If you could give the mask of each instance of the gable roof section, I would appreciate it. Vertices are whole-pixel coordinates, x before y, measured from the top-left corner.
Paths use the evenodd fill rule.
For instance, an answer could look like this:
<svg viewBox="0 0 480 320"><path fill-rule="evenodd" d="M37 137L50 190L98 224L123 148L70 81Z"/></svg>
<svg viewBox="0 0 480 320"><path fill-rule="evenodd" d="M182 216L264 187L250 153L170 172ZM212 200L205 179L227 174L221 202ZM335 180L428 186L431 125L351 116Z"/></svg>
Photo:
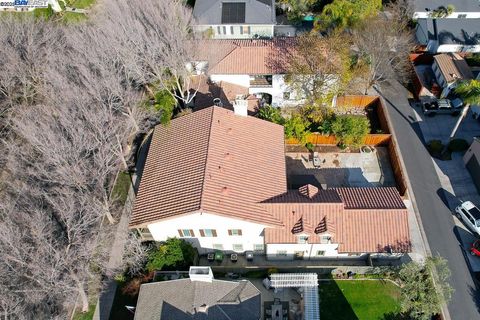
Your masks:
<svg viewBox="0 0 480 320"><path fill-rule="evenodd" d="M465 59L456 53L450 53L446 54L445 53L434 56L434 59L447 83L453 82L459 80L466 80L474 78L473 74Z"/></svg>
<svg viewBox="0 0 480 320"><path fill-rule="evenodd" d="M275 5L274 0L196 0L193 11L193 15L198 25L210 25L233 24L251 24L249 25L262 24L270 25L276 23Z"/></svg>
<svg viewBox="0 0 480 320"><path fill-rule="evenodd" d="M335 188L343 202L346 209L404 209L406 208L398 191L395 187L350 187L346 188Z"/></svg>
<svg viewBox="0 0 480 320"><path fill-rule="evenodd" d="M176 280L143 284L140 289L135 315L135 319L144 320L179 319L213 319L217 320L240 319L258 319L260 316L260 310L261 304L260 293L256 287L248 281L242 280L238 282L214 280L210 283L204 282L192 281L189 279ZM196 313L196 310L203 305L208 306L208 313Z"/></svg>
<svg viewBox="0 0 480 320"><path fill-rule="evenodd" d="M307 234L309 243L320 243L322 234L330 234L333 238L332 243L339 243L338 251L342 253L385 252L390 249L399 252L410 252L410 240L408 221L408 213L396 188L385 188L343 188L319 190L316 196L311 199L300 194L294 189L281 196L273 198L263 202L268 211L286 226L282 228L265 228L265 244L282 243L297 243L299 234Z"/></svg>
<svg viewBox="0 0 480 320"><path fill-rule="evenodd" d="M294 40L286 38L279 38L271 40L203 40L199 45L199 49L194 59L199 60L208 61L208 74L237 74L258 75L281 74L286 72L286 65L279 62L284 62L283 57L288 55L290 50L293 48Z"/></svg>
<svg viewBox="0 0 480 320"><path fill-rule="evenodd" d="M281 226L281 222L274 218L259 202L286 191L286 172L284 154L284 144L283 127L260 119L235 115L232 111L217 107L210 107L176 119L172 120L168 126L159 125L155 128L130 223L131 227L142 226L178 215L201 211L268 225Z"/></svg>

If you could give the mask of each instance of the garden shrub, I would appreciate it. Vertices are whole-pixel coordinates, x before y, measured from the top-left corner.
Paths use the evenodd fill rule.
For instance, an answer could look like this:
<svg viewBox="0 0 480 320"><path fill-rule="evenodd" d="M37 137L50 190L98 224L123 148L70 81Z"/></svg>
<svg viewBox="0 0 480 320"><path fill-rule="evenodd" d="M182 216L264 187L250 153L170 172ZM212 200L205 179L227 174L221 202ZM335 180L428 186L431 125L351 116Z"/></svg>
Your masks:
<svg viewBox="0 0 480 320"><path fill-rule="evenodd" d="M430 153L430 154L434 155L435 154L439 154L443 151L444 147L443 143L439 140L430 140L427 144L427 148Z"/></svg>
<svg viewBox="0 0 480 320"><path fill-rule="evenodd" d="M176 270L181 269L186 270L189 266L193 265L195 257L197 253L195 248L189 243L181 239L175 238L169 238L168 240L152 249L148 254L148 261L146 267L148 271L163 270Z"/></svg>
<svg viewBox="0 0 480 320"><path fill-rule="evenodd" d="M290 118L286 120L284 125L285 133L286 138L294 138L298 140L301 144L305 144L306 136L310 133L308 130L309 123L304 120L299 114L292 114Z"/></svg>
<svg viewBox="0 0 480 320"><path fill-rule="evenodd" d="M307 142L305 145L305 146L309 152L313 152L314 148L314 146L311 142Z"/></svg>
<svg viewBox="0 0 480 320"><path fill-rule="evenodd" d="M258 109L257 117L261 119L269 121L278 124L284 124L285 120L283 117L279 108L276 108L269 105L264 105Z"/></svg>
<svg viewBox="0 0 480 320"><path fill-rule="evenodd" d="M153 106L156 111L160 112L160 123L164 124L164 125L169 123L173 116L174 110L176 106L177 102L175 98L166 90L161 90L155 94L154 104Z"/></svg>
<svg viewBox="0 0 480 320"><path fill-rule="evenodd" d="M360 146L363 142L365 137L370 131L370 124L368 118L364 116L345 115L341 115L336 117L332 124L332 133L336 136L339 141L339 146L343 144L348 146L352 146L356 147Z"/></svg>
<svg viewBox="0 0 480 320"><path fill-rule="evenodd" d="M466 151L469 147L469 145L467 141L463 139L453 139L449 142L448 146L448 150L451 152L459 152Z"/></svg>
<svg viewBox="0 0 480 320"><path fill-rule="evenodd" d="M278 269L276 268L269 268L267 272L269 276L270 275L276 273L278 273Z"/></svg>

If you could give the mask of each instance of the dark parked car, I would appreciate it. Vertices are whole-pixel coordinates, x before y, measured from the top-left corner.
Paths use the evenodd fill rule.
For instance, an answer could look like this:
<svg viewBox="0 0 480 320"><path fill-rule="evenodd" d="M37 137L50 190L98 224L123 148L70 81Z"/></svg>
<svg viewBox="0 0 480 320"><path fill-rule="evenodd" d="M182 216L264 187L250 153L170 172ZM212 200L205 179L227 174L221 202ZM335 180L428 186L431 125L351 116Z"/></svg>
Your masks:
<svg viewBox="0 0 480 320"><path fill-rule="evenodd" d="M437 100L433 100L428 102L424 102L422 106L423 113L429 116L433 116L437 114L449 114L454 116L458 116L462 110L463 102L459 99L455 99L451 101L447 99L441 99Z"/></svg>

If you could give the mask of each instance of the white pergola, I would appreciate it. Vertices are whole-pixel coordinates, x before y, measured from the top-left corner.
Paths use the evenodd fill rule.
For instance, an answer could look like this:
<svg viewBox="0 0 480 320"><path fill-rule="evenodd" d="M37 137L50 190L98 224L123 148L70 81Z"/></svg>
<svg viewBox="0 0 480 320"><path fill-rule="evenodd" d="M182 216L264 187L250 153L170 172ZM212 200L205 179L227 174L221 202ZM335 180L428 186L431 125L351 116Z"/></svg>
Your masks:
<svg viewBox="0 0 480 320"><path fill-rule="evenodd" d="M271 280L271 286L275 288L295 288L302 287L304 291L304 320L320 320L318 289L318 278L316 273L285 273L283 274L273 274L270 276Z"/></svg>

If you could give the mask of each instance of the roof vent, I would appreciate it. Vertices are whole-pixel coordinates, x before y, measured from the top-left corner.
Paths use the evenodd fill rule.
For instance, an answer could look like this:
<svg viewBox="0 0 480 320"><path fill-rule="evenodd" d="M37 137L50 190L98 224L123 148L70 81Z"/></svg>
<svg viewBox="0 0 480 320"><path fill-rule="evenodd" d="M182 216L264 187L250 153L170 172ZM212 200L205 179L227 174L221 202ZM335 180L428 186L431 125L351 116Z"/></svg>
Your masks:
<svg viewBox="0 0 480 320"><path fill-rule="evenodd" d="M196 307L196 312L199 313L203 313L208 314L208 305L204 304L202 304L202 305L197 308Z"/></svg>
<svg viewBox="0 0 480 320"><path fill-rule="evenodd" d="M222 194L226 196L229 195L230 191L228 187L223 187L222 190Z"/></svg>
<svg viewBox="0 0 480 320"><path fill-rule="evenodd" d="M298 190L301 195L311 199L315 196L316 196L319 190L318 188L310 184L308 184L299 188Z"/></svg>
<svg viewBox="0 0 480 320"><path fill-rule="evenodd" d="M232 133L233 135L233 128L228 128L227 130L227 134L231 135Z"/></svg>
<svg viewBox="0 0 480 320"><path fill-rule="evenodd" d="M227 160L231 160L232 159L232 155L231 154L227 152L226 154L225 152L225 156L224 159Z"/></svg>
<svg viewBox="0 0 480 320"><path fill-rule="evenodd" d="M210 267L193 267L191 266L189 270L189 277L191 281L212 282L213 278L214 279L212 271Z"/></svg>

